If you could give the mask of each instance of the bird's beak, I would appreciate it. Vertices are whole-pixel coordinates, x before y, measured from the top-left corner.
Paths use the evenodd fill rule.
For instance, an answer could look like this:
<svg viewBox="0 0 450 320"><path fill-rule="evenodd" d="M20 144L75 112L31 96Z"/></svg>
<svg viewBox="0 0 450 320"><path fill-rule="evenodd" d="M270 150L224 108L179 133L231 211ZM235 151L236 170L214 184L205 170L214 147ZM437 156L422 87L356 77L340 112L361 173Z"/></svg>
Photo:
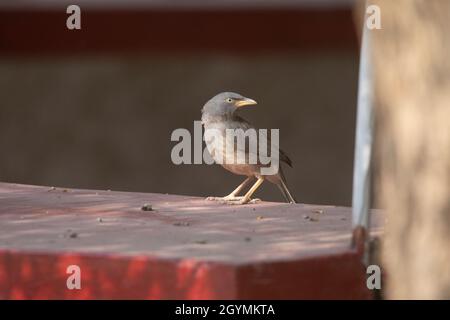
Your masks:
<svg viewBox="0 0 450 320"><path fill-rule="evenodd" d="M249 98L245 98L245 99L240 100L235 103L236 107L241 107L249 105L255 105L258 103L254 100Z"/></svg>

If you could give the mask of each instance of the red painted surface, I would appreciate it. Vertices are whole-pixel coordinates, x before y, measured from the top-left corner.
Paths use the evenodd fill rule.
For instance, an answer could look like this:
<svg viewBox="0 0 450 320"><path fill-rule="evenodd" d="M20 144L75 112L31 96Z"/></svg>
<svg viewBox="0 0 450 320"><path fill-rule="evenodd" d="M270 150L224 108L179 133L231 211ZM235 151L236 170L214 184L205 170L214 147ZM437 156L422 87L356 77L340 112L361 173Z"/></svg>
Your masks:
<svg viewBox="0 0 450 320"><path fill-rule="evenodd" d="M2 250L0 254L0 299L7 299L230 299L235 297L234 269L219 264L185 260L180 261L155 259L140 256L124 257L109 255L94 256L86 254L47 254L20 252L10 252ZM81 270L81 290L69 290L65 284L69 275L65 272L70 265L78 265Z"/></svg>
<svg viewBox="0 0 450 320"><path fill-rule="evenodd" d="M261 53L269 51L290 51L294 52L306 50L347 49L357 51L358 47L351 8L336 9L276 8L266 9L256 8L226 9L219 10L207 9L142 9L104 10L87 8L82 10L82 29L74 31L67 29L65 7L60 9L22 10L0 10L0 55L15 55L101 53L169 53L176 54L190 52L202 52Z"/></svg>
<svg viewBox="0 0 450 320"><path fill-rule="evenodd" d="M79 254L47 254L0 251L0 299L371 299L371 292L365 288L365 271L359 255L349 250L347 254L319 257L297 261L268 263L259 263L248 265L232 265L185 260L179 261L169 261L144 257L122 257L106 255L94 256ZM81 268L82 290L68 290L66 284L68 275L66 271L69 265L77 265Z"/></svg>
<svg viewBox="0 0 450 320"><path fill-rule="evenodd" d="M238 297L244 299L372 299L372 294L366 287L365 267L361 264L361 256L349 248L348 252L336 255L327 255L296 261L254 264L240 268L238 272Z"/></svg>
<svg viewBox="0 0 450 320"><path fill-rule="evenodd" d="M351 245L350 212L348 208L299 204L295 205L265 202L237 207L208 201L201 198L167 195L84 190L70 190L0 183L0 299L370 299L372 294L366 287L366 277L360 254ZM81 290L69 290L66 285L68 275L66 271L69 265L78 265L81 269ZM151 203L155 211L145 212L140 210L140 206L147 202ZM375 212L373 219L374 230L380 223L380 212ZM65 236L68 227L78 235L74 238Z"/></svg>

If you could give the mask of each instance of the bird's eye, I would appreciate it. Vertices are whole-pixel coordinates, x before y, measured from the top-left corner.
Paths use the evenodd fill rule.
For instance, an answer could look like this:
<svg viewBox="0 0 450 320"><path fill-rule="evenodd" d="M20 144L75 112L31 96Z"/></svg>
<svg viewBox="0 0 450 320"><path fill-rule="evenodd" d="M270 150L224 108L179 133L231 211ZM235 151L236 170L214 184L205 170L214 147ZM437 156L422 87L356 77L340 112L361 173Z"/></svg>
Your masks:
<svg viewBox="0 0 450 320"><path fill-rule="evenodd" d="M229 103L230 103L234 100L232 98L228 98L225 100Z"/></svg>

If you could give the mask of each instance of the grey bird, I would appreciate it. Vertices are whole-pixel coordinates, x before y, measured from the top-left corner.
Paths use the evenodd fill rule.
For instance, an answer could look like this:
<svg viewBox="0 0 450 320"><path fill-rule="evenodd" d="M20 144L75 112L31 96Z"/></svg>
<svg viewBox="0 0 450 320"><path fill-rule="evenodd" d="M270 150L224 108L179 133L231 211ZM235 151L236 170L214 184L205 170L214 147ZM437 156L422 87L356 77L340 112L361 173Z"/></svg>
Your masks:
<svg viewBox="0 0 450 320"><path fill-rule="evenodd" d="M215 96L206 103L202 110L202 123L205 129L204 137L207 148L212 158L215 162L220 164L226 169L234 174L246 176L245 181L241 184L228 195L224 197L208 197L207 200L216 200L225 202L231 204L240 204L253 203L260 200L251 198L254 193L265 180L267 180L277 185L288 203L296 203L296 201L288 189L286 184L286 180L280 165L275 174L262 174L262 168L270 167L267 161L260 161L260 153L251 148L246 148L250 138L244 134L250 129L256 130L256 128L243 118L236 114L237 110L242 107L257 104L255 100L248 98L236 93L230 92L224 92ZM279 157L279 163L283 162L292 167L292 163L288 156L275 144ZM244 196L237 196L254 178L258 179ZM244 147L234 141L240 137L246 140ZM262 135L267 141L267 146L271 146L271 140L269 135ZM257 161L250 161L251 157L256 157ZM216 136L206 134L213 131ZM269 156L266 152L268 158L273 157L272 152ZM238 158L246 160L238 162ZM228 133L234 132L234 136Z"/></svg>

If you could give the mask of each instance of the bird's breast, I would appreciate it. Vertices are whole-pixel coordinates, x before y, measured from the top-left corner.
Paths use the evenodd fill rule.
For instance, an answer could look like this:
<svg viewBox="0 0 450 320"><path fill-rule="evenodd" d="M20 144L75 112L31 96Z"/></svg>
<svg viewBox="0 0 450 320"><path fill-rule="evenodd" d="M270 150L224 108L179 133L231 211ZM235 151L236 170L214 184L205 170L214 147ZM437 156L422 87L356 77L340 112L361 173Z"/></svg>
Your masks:
<svg viewBox="0 0 450 320"><path fill-rule="evenodd" d="M204 138L208 151L215 162L222 165L226 169L236 174L249 176L254 173L256 166L248 164L248 154L243 150L237 148L235 138L232 134L227 134L226 126L218 125L209 126L205 125L205 129Z"/></svg>

